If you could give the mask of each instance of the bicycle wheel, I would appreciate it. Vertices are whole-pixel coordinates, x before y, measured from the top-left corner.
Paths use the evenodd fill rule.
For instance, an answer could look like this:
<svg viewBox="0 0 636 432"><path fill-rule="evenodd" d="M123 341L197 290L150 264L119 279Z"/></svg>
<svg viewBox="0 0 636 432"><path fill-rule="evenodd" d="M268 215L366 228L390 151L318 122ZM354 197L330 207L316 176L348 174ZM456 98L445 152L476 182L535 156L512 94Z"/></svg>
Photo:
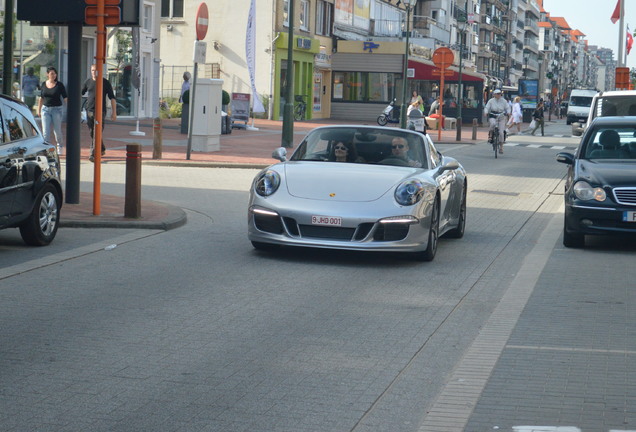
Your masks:
<svg viewBox="0 0 636 432"><path fill-rule="evenodd" d="M295 108L294 115L294 119L298 121L303 120L304 114L304 107L301 105L297 105Z"/></svg>
<svg viewBox="0 0 636 432"><path fill-rule="evenodd" d="M497 128L495 128L493 132L494 136L493 137L492 143L493 141L493 149L495 156L495 158L498 158L498 150L499 136L499 132Z"/></svg>

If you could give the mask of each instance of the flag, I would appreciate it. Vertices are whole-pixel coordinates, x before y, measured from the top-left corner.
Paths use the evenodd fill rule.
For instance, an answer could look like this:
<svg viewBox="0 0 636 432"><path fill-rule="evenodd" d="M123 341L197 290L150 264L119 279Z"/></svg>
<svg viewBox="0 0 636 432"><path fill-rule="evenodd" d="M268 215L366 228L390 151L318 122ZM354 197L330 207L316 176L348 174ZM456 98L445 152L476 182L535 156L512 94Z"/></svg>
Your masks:
<svg viewBox="0 0 636 432"><path fill-rule="evenodd" d="M626 53L628 56L630 52L633 45L633 37L629 29L629 26L627 26L626 39Z"/></svg>
<svg viewBox="0 0 636 432"><path fill-rule="evenodd" d="M246 57L251 86L253 97L253 112L265 112L265 110L256 89L255 82L255 50L256 34L255 30L256 25L255 18L255 0L251 0L251 4L248 17L246 36Z"/></svg>
<svg viewBox="0 0 636 432"><path fill-rule="evenodd" d="M620 18L621 10L621 1L623 0L618 0L614 11L611 17L611 21L612 23L616 23Z"/></svg>

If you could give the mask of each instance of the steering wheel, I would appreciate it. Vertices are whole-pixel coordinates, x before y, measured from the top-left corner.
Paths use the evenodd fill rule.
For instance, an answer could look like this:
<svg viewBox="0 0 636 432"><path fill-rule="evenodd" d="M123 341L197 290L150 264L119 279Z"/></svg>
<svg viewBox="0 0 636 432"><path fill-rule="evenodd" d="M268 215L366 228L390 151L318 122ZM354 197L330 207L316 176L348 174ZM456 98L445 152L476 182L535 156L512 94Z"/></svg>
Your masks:
<svg viewBox="0 0 636 432"><path fill-rule="evenodd" d="M388 157L378 162L378 164L382 165L399 166L405 166L405 167L409 166L408 161L405 160L401 158L395 157Z"/></svg>

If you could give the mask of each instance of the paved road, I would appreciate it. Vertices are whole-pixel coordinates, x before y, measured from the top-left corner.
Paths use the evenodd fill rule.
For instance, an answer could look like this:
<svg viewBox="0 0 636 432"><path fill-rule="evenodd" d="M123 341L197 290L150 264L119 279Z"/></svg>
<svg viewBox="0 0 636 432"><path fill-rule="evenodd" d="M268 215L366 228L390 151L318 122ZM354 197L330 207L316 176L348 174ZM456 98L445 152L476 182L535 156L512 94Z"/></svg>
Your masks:
<svg viewBox="0 0 636 432"><path fill-rule="evenodd" d="M528 145L507 146L504 157L495 160L487 144L441 146L462 161L470 172L467 233L462 240L442 240L435 262L422 264L397 255L288 249L274 255L253 251L245 235L247 189L256 170L144 167L144 198L181 206L188 214L188 224L172 231L61 229L52 247L35 249L22 246L15 231L0 231L0 429L10 431L38 430L57 431L470 431L505 430L531 425L575 427L584 431L635 430L635 323L633 284L635 244L599 238L584 250L564 249L560 243L563 166L554 161L555 149L530 144L575 146L575 138L523 138ZM124 165L105 164L103 193L123 195ZM90 172L81 185L90 191Z"/></svg>

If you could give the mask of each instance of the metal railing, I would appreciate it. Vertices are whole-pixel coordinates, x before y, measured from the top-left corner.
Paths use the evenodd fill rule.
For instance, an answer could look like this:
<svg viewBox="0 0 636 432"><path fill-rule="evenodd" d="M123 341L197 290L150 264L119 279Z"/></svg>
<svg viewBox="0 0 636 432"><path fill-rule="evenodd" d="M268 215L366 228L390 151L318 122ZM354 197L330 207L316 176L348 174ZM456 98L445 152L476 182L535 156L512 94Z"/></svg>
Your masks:
<svg viewBox="0 0 636 432"><path fill-rule="evenodd" d="M183 83L183 74L187 71L192 74L194 65L183 66L169 65L162 65L160 67L161 71L160 78L160 99L172 98L179 99L182 85ZM198 78L209 78L216 79L220 78L220 65L217 63L211 63L207 64L199 65L198 72Z"/></svg>

